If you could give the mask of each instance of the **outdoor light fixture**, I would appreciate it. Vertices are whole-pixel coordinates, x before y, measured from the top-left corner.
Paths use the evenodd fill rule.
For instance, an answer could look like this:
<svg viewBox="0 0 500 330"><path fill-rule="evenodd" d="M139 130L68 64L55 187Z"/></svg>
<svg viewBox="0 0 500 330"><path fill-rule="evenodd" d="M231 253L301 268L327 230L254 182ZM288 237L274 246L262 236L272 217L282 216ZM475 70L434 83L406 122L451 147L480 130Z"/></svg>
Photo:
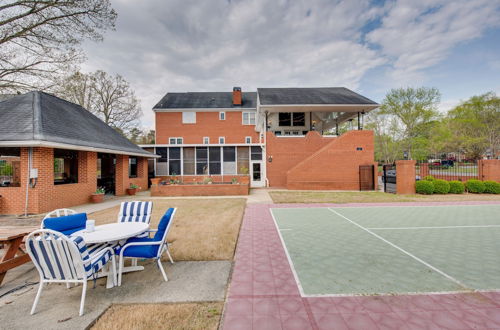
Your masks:
<svg viewBox="0 0 500 330"><path fill-rule="evenodd" d="M271 163L273 159L273 157L271 156L268 157L268 162Z"/></svg>

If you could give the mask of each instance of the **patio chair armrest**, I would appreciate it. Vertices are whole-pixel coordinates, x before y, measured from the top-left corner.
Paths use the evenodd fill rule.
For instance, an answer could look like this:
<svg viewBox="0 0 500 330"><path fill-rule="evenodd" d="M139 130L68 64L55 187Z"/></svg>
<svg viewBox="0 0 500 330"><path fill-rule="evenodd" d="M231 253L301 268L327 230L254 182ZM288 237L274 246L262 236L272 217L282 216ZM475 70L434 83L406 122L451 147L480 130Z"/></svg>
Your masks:
<svg viewBox="0 0 500 330"><path fill-rule="evenodd" d="M162 245L163 242L161 241L156 241L152 242L133 242L125 244L120 250L120 257L124 256L123 255L123 250L124 252L126 248L133 246L145 246L158 245Z"/></svg>

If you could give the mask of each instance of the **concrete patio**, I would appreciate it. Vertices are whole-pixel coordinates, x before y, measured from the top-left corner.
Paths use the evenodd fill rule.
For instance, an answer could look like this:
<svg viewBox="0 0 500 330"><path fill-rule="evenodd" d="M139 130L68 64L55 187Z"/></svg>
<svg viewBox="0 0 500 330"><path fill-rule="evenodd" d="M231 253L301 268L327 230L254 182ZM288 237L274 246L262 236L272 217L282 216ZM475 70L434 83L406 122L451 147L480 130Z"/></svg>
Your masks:
<svg viewBox="0 0 500 330"><path fill-rule="evenodd" d="M124 274L122 286L109 289L105 289L105 279L97 279L95 289L91 280L88 284L84 315L79 317L78 312L82 286L68 288L64 285L52 284L45 287L35 314L30 316L30 311L38 286L32 284L38 281L38 273L31 262L8 272L0 291L0 328L5 329L86 329L112 304L196 302L217 301L224 301L231 265L231 261L201 261L168 263L164 262L169 281L165 283L155 264L151 261L140 261L139 265L145 265L145 271ZM28 284L24 289L23 284Z"/></svg>

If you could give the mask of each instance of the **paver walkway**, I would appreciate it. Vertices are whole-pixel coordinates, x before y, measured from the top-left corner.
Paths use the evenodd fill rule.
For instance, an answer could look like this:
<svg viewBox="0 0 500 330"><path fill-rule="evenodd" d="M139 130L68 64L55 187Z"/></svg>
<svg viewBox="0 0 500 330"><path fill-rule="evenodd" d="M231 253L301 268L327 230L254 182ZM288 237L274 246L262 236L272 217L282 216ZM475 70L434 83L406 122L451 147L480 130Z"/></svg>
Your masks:
<svg viewBox="0 0 500 330"><path fill-rule="evenodd" d="M238 242L233 273L224 314L223 325L224 330L241 329L412 329L500 329L500 292L427 295L372 296L328 297L304 298L300 296L295 280L277 231L269 211L269 207L306 207L319 205L249 204L246 210ZM404 203L408 205L417 205L417 203ZM391 205L386 203L374 205ZM325 207L333 205L320 204ZM395 205L405 205L399 202Z"/></svg>

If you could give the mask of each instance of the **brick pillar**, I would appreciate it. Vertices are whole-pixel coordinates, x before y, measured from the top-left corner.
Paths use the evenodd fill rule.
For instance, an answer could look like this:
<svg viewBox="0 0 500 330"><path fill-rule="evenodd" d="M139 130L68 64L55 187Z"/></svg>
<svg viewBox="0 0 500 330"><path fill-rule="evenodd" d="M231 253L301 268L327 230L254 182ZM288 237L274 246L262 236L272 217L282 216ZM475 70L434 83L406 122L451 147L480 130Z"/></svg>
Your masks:
<svg viewBox="0 0 500 330"><path fill-rule="evenodd" d="M415 188L416 172L415 168L416 162L415 160L400 160L396 162L396 194L415 194L416 192Z"/></svg>
<svg viewBox="0 0 500 330"><path fill-rule="evenodd" d="M120 196L125 194L125 190L128 186L128 156L124 155L116 155L115 181L115 195Z"/></svg>
<svg viewBox="0 0 500 330"><path fill-rule="evenodd" d="M429 163L421 163L420 166L420 172L419 174L421 178L422 179L429 175Z"/></svg>
<svg viewBox="0 0 500 330"><path fill-rule="evenodd" d="M496 159L491 159L487 160L479 160L478 163L479 179L482 180L491 180L495 181L500 182L500 160Z"/></svg>
<svg viewBox="0 0 500 330"><path fill-rule="evenodd" d="M32 168L38 169L38 178L36 181L36 186L33 188L30 187L30 199L34 204L29 204L34 208L29 211L35 213L39 213L47 211L49 207L48 202L48 196L51 196L52 191L54 184L54 149L48 148L37 147L33 149L33 161Z"/></svg>

